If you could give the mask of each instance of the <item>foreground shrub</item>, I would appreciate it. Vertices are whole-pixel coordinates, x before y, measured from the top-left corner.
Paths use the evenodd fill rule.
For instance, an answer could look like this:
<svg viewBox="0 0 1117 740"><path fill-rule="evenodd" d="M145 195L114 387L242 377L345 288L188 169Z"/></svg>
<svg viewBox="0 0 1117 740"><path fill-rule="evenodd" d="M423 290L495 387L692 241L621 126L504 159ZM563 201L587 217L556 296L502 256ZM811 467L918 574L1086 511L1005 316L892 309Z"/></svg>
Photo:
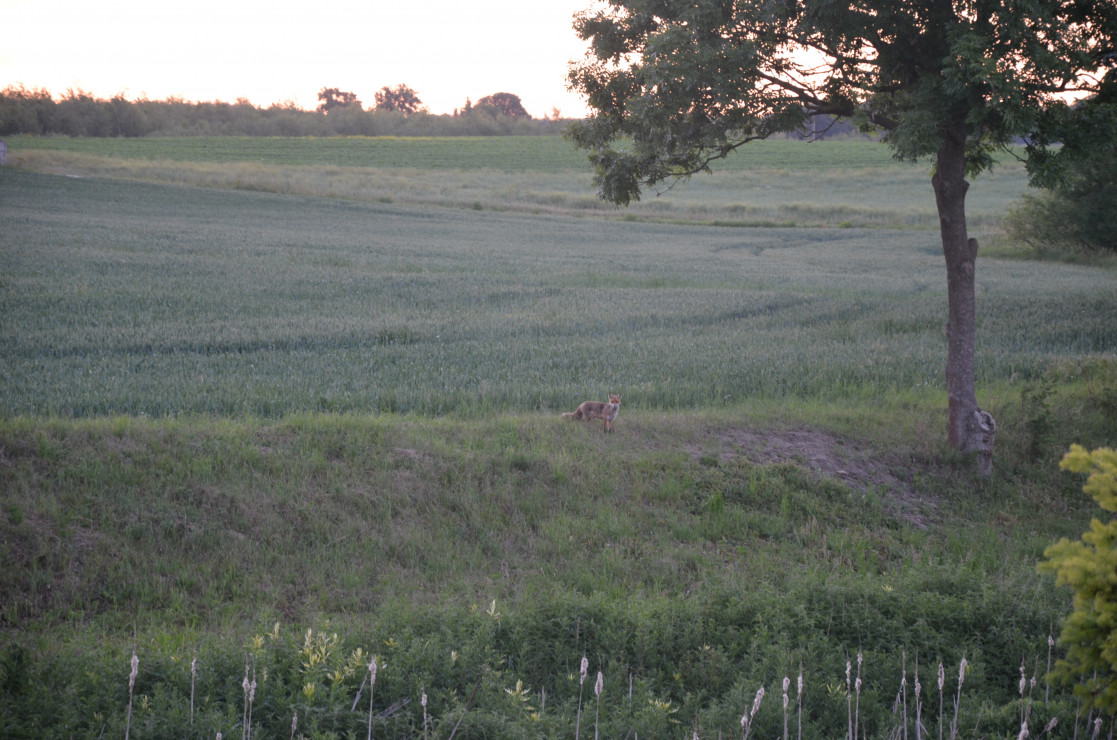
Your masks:
<svg viewBox="0 0 1117 740"><path fill-rule="evenodd" d="M1061 540L1045 550L1046 560L1039 565L1042 571L1056 573L1058 585L1070 585L1074 593L1074 609L1063 625L1060 642L1067 650L1067 657L1058 663L1058 675L1066 681L1076 684L1076 693L1089 706L1110 712L1117 710L1117 582L1113 576L1117 571L1117 518L1104 523L1094 518L1080 541ZM1075 444L1060 464L1065 470L1091 474L1084 488L1106 512L1117 512L1117 452L1102 447L1091 452Z"/></svg>

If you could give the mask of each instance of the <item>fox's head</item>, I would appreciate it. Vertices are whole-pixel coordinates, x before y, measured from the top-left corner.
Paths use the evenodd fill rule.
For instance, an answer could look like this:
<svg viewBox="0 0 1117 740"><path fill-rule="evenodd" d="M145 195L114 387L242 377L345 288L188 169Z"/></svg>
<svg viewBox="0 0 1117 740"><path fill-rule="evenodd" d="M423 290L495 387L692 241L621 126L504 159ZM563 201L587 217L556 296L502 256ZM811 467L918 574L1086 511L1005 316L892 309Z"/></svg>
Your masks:
<svg viewBox="0 0 1117 740"><path fill-rule="evenodd" d="M621 400L621 395L610 395L609 400L610 404L614 405L619 407Z"/></svg>

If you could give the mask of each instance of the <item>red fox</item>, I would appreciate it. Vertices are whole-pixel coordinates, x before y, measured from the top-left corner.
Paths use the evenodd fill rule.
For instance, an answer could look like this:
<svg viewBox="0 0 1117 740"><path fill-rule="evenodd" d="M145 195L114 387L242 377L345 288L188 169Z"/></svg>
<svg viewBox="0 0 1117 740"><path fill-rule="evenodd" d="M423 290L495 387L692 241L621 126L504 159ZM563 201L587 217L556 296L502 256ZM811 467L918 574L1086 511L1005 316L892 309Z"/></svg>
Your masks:
<svg viewBox="0 0 1117 740"><path fill-rule="evenodd" d="M603 420L603 432L613 432L613 422L618 413L621 400L621 395L610 395L608 403L591 401L584 402L573 412L564 413L562 417L577 420L591 421L599 418Z"/></svg>

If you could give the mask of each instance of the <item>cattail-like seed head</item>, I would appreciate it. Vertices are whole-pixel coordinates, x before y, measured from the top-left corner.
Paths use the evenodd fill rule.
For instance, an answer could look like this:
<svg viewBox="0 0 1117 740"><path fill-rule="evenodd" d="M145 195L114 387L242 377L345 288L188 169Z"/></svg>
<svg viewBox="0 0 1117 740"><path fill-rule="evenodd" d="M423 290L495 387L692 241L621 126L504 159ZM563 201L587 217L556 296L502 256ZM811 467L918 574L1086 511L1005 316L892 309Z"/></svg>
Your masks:
<svg viewBox="0 0 1117 740"><path fill-rule="evenodd" d="M254 678L249 685L249 703L254 703L254 694L257 686L257 682Z"/></svg>
<svg viewBox="0 0 1117 740"><path fill-rule="evenodd" d="M755 716L763 698L765 694L765 690L762 685L758 690L755 697L754 702L750 714L750 719Z"/></svg>
<svg viewBox="0 0 1117 740"><path fill-rule="evenodd" d="M790 685L790 678L785 676L782 683L783 691L785 694L788 692Z"/></svg>
<svg viewBox="0 0 1117 740"><path fill-rule="evenodd" d="M945 677L944 668L941 662L938 665L938 674L937 683L938 689L940 693L944 690Z"/></svg>
<svg viewBox="0 0 1117 740"><path fill-rule="evenodd" d="M134 649L130 663L129 690L131 691L134 687L135 681L138 675L138 671L139 659Z"/></svg>
<svg viewBox="0 0 1117 740"><path fill-rule="evenodd" d="M959 688L960 690L964 679L965 672L968 664L965 658L962 658L960 665L959 672Z"/></svg>
<svg viewBox="0 0 1117 740"><path fill-rule="evenodd" d="M859 696L861 690L862 682L861 678L859 676L855 681L855 691Z"/></svg>
<svg viewBox="0 0 1117 740"><path fill-rule="evenodd" d="M291 736L293 737L297 729L297 718L298 720L297 712L297 708L293 714L291 729Z"/></svg>
<svg viewBox="0 0 1117 740"><path fill-rule="evenodd" d="M376 679L377 667L378 669L377 662L374 655L373 657L372 655L368 668L370 675L370 681L374 684Z"/></svg>
<svg viewBox="0 0 1117 740"><path fill-rule="evenodd" d="M802 673L799 673L797 681L797 696L801 696L803 691L804 686L804 682Z"/></svg>
<svg viewBox="0 0 1117 740"><path fill-rule="evenodd" d="M851 681L851 662L847 660L846 669L846 674L847 690L850 685Z"/></svg>
<svg viewBox="0 0 1117 740"><path fill-rule="evenodd" d="M588 668L588 657L583 656L580 667L580 684L584 684L584 682L587 676Z"/></svg>
<svg viewBox="0 0 1117 740"><path fill-rule="evenodd" d="M426 708L428 704L428 698L424 688L421 695L421 707Z"/></svg>
<svg viewBox="0 0 1117 740"><path fill-rule="evenodd" d="M1053 636L1049 634L1047 643L1049 647L1053 647L1055 643Z"/></svg>
<svg viewBox="0 0 1117 740"><path fill-rule="evenodd" d="M596 696L600 697L603 689L603 673L599 670L597 677L594 688L595 694Z"/></svg>
<svg viewBox="0 0 1117 740"><path fill-rule="evenodd" d="M1058 724L1058 717L1056 716L1049 721L1045 727L1043 732L1046 734L1051 732Z"/></svg>

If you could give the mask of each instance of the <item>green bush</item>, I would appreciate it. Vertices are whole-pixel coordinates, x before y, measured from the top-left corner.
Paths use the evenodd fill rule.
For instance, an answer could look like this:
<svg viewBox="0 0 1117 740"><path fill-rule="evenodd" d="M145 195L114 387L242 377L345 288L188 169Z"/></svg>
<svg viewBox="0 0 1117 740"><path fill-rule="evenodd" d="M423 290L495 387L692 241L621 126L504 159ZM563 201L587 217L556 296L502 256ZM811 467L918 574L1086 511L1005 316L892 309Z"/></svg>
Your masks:
<svg viewBox="0 0 1117 740"><path fill-rule="evenodd" d="M1117 209L1112 208L1117 201L1117 106L1099 97L1077 107L1053 109L1046 122L1053 128L1041 134L1041 140L1028 147L1035 150L1045 137L1061 142L1060 146L1039 152L1029 168L1033 184L1046 188L1041 194L1025 196L1017 207L1009 211L1005 223L1007 232L1014 239L1038 248L1051 248L1090 252L1117 251ZM1067 121L1089 120L1091 134L1087 136Z"/></svg>
<svg viewBox="0 0 1117 740"><path fill-rule="evenodd" d="M1056 573L1058 584L1070 586L1074 593L1074 609L1064 622L1059 642L1067 648L1067 657L1059 662L1057 674L1068 682L1077 683L1076 692L1087 705L1111 712L1117 709L1117 587L1113 574L1117 569L1117 519L1104 522L1094 519L1080 541L1061 540L1047 549L1040 571ZM1060 464L1065 470L1091 474L1083 489L1107 512L1117 512L1117 452L1106 447L1089 452L1079 445L1074 445Z"/></svg>

